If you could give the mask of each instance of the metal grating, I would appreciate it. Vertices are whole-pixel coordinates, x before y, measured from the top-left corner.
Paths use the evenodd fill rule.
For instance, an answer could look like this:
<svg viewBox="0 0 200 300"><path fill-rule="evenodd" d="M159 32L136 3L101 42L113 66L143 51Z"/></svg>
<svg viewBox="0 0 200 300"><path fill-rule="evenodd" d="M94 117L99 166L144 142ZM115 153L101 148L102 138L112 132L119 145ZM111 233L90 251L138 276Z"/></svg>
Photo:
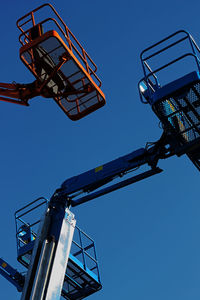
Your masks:
<svg viewBox="0 0 200 300"><path fill-rule="evenodd" d="M183 91L179 91L170 96L160 100L161 101L156 102L153 108L155 112L161 121L165 130L169 131L171 134L176 136L176 137L182 145L187 144L194 141L200 137L200 83L196 83Z"/></svg>
<svg viewBox="0 0 200 300"><path fill-rule="evenodd" d="M56 102L71 120L78 120L101 107L105 104L105 97L101 89L101 81L97 75L97 66L65 23L51 4L46 3L26 14L17 21L17 26L21 33L19 39L22 46L20 49L20 56L23 62L34 75L39 83L42 83L42 96L46 97L53 98ZM45 96L45 90L48 91Z"/></svg>
<svg viewBox="0 0 200 300"><path fill-rule="evenodd" d="M23 62L40 82L40 83L44 83L44 88L48 89L48 94L52 97L68 116L71 120L77 120L91 112L99 108L105 104L105 99L103 94L100 89L101 82L94 75L93 71L88 73L60 38L55 31L51 31L44 36L40 42L35 45L30 45L30 47L25 46L25 49L21 51L21 58Z"/></svg>

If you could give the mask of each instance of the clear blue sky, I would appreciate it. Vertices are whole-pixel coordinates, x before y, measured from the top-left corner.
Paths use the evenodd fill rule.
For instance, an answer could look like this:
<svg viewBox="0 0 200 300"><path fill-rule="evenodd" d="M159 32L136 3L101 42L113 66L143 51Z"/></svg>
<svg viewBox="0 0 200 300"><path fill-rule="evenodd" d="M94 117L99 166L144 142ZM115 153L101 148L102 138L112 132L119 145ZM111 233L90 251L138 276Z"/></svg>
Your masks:
<svg viewBox="0 0 200 300"><path fill-rule="evenodd" d="M0 138L1 142L0 171L1 205L0 232L1 240L0 255L17 269L14 215L15 210L40 196L50 197L54 191L66 179L144 146L147 141L156 141L161 136L161 131L158 127L158 120L149 107L140 103L136 84L143 75L139 59L140 52L151 44L179 29L187 29L200 45L199 16L200 4L198 0L184 1L179 0L159 1L151 1L85 0L69 1L57 0L52 3L75 35L82 43L99 68L99 76L103 82L102 89L106 96L107 106L77 122L70 121L53 101L39 98L32 100L29 108L0 102ZM163 173L74 209L78 225L95 239L98 253L103 289L98 293L93 295L89 299L116 300L128 299L147 300L199 300L200 294L200 226L199 173L185 156L179 158L175 157L160 162L159 166L164 169ZM43 1L8 0L1 3L0 18L0 33L1 37L0 60L1 64L0 81L5 83L14 81L23 83L32 81L33 77L20 61L19 56L18 30L15 24L17 19L27 12L43 3ZM1 300L20 299L20 294L5 279L0 277Z"/></svg>

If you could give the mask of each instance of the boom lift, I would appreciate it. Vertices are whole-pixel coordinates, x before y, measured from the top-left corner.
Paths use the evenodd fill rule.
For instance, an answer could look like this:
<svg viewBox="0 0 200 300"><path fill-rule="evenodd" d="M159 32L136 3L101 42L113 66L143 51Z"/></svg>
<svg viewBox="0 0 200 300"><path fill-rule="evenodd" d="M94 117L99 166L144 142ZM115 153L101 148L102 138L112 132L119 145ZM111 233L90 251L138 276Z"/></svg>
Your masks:
<svg viewBox="0 0 200 300"><path fill-rule="evenodd" d="M200 104L200 62L199 58L200 50L192 36L184 30L180 30L144 50L140 56L144 73L144 78L140 80L139 85L140 96L142 102L150 104L153 111L160 120L166 137L169 144L170 148L175 154L179 156L185 153L200 171L200 118L199 114ZM189 72L177 78L177 75L173 81L168 82L163 85L158 79L159 73L163 72L165 79L170 67L175 67L175 74L177 74L176 65L179 64L181 70L190 69ZM176 55L171 59L167 56L165 62L153 69L148 62L170 51L174 47ZM180 48L176 49L176 46L185 46L182 56L180 54Z"/></svg>
<svg viewBox="0 0 200 300"><path fill-rule="evenodd" d="M42 96L46 98L53 98L54 100L71 120L78 120L101 107L105 104L105 97L100 88L101 82L96 73L97 67L93 61L61 18L52 5L48 4L44 4L22 17L17 22L17 26L21 33L19 37L19 41L21 45L20 52L20 57L25 66L29 69L36 79L33 83L27 84L14 84L0 83L0 100L27 106L29 105L28 101L33 98L38 96ZM43 16L45 12L49 17L44 20Z"/></svg>
<svg viewBox="0 0 200 300"><path fill-rule="evenodd" d="M200 50L190 34L182 30L173 34L144 50L141 55L141 60L144 73L144 77L139 82L139 91L142 103L149 103L153 111L161 121L163 132L160 139L154 143L149 143L144 147L84 173L65 180L48 201L40 198L17 211L15 215L16 220L18 259L28 270L24 283L24 275L5 268L7 264L4 260L1 265L1 274L5 277L11 277L10 281L21 291L23 285L22 300L59 299L61 294L65 299L82 299L99 290L101 285L96 257L92 257L87 251L93 247L93 242L85 246L80 241L79 250L74 253L71 247L75 224L74 215L69 211L69 207L74 207L123 187L157 174L163 171L157 165L159 160L175 155L179 156L186 154L200 171L200 158L199 154L200 142L200 74L200 62L198 57ZM157 72L166 71L171 66L179 62L184 62L189 56L194 62L195 69L181 77L162 85L158 79ZM188 43L190 51L176 57L153 69L148 61L184 42ZM26 64L28 61L25 54L28 50L29 64L27 65L42 83L41 77L34 71L37 66L33 64L31 53L36 44L40 52L40 35L36 41L31 41L29 46L22 46L21 54ZM42 220L32 223L23 221L22 217L24 217L32 211L41 206L40 202L47 205ZM49 89L48 83L52 80L56 82L55 76L60 76L60 69L56 67L44 87ZM86 261L86 255L94 262L94 267L88 267ZM141 165L148 168L130 176L131 172L136 172ZM56 85L57 95L63 89L58 81ZM33 225L40 223L37 234L33 229ZM44 38L56 38L54 34L49 33ZM59 269L59 278L57 282L55 275ZM77 258L78 254L82 256L82 263ZM28 39L28 35L23 32L24 39ZM59 259L66 262L61 266ZM123 179L126 174L129 178ZM62 64L62 59L57 66ZM40 27L36 27L38 33ZM67 234L63 239L63 233ZM44 61L46 56L42 56ZM34 204L34 208L29 207ZM95 276L94 269L97 272Z"/></svg>

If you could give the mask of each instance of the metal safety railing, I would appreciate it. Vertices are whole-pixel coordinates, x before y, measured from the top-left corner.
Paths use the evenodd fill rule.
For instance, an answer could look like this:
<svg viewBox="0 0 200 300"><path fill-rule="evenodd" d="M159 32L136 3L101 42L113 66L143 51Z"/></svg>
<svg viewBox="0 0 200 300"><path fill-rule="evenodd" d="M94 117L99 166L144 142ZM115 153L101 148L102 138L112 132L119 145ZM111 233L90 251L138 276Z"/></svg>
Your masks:
<svg viewBox="0 0 200 300"><path fill-rule="evenodd" d="M93 272L97 275L98 280L100 283L100 276L97 258L96 250L94 240L92 239L84 232L77 226L75 226L75 231L74 238L72 242L72 247L71 252L70 254L77 258L82 264L85 271L89 270Z"/></svg>
<svg viewBox="0 0 200 300"><path fill-rule="evenodd" d="M27 258L30 259L31 255L30 255L30 251L33 251L34 241L37 235L37 229L40 222L41 213L43 209L43 213L46 210L48 205L48 200L46 198L41 197L29 203L29 204L16 211L15 213L15 223L16 223L17 254L18 253L18 259L20 255L20 262L26 266L28 266L29 263L28 263ZM89 273L92 272L91 274L96 276L98 282L100 282L100 273L99 273L98 261L97 261L97 255L94 240L88 236L85 232L81 230L78 226L75 226L74 237L72 243L71 251L70 251L70 259L75 262L78 263L78 266L80 266L81 269L85 270L86 274L88 271ZM22 256L24 256L24 259L21 259ZM23 260L26 260L25 263L23 263ZM28 256L26 252L28 252L29 255ZM25 259L25 256L28 257ZM66 276L67 276L67 272L66 272ZM76 275L79 276L79 274Z"/></svg>
<svg viewBox="0 0 200 300"><path fill-rule="evenodd" d="M48 30L52 30L54 28L59 32L65 41L65 42L68 47L73 53L81 62L81 63L91 77L96 81L98 86L101 87L101 81L97 75L96 76L97 66L91 58L74 35L70 30L52 5L47 3L42 5L28 13L22 17L17 21L17 26L21 32L19 37L19 41L23 47L30 42L30 37L29 35L30 29L38 24L47 25ZM50 8L50 13L53 13L54 17L51 17L43 19L43 15L39 16L38 12L44 8ZM39 21L37 22L35 21L38 16ZM50 22L51 26L48 26Z"/></svg>
<svg viewBox="0 0 200 300"><path fill-rule="evenodd" d="M187 57L192 57L196 65L197 69L200 74L200 62L199 58L197 54L200 54L200 49L191 35L187 31L183 30L179 30L147 48L142 51L140 55L144 76L139 82L138 86L140 94L141 101L148 104L152 96L156 89L160 87L161 85L158 78L157 73L166 68ZM149 62L151 59L158 55L179 44L187 40L189 43L190 51L185 53L182 55L177 55L175 59L167 58L168 61L153 69L152 66L150 68ZM147 89L149 101L145 100L141 92L141 83L145 83ZM162 47L158 50L156 50L158 46ZM151 79L153 77L155 84L154 84ZM174 41L170 41L174 39L172 38L178 38ZM169 43L165 46L166 41ZM182 37L177 37L182 34ZM152 53L148 53L152 51Z"/></svg>
<svg viewBox="0 0 200 300"><path fill-rule="evenodd" d="M38 220L38 213L42 214L41 213L43 209L44 212L46 207L47 208L48 201L45 197L40 197L15 212L16 237L17 247L17 253L19 253L19 250L25 245L32 241L36 238L36 234L40 220L39 218ZM40 209L43 208L42 210ZM30 222L31 219L31 224Z"/></svg>

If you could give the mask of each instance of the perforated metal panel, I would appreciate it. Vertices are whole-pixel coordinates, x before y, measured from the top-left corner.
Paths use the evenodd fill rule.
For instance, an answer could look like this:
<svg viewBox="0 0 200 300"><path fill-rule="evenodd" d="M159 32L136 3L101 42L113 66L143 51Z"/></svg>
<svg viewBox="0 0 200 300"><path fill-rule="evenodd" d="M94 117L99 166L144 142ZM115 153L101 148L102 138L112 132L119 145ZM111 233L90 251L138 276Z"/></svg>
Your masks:
<svg viewBox="0 0 200 300"><path fill-rule="evenodd" d="M157 115L160 119L162 123L165 130L169 131L178 138L179 142L186 144L194 141L200 137L200 83L198 82L183 90L175 93L170 97L162 99L155 104L153 108Z"/></svg>

